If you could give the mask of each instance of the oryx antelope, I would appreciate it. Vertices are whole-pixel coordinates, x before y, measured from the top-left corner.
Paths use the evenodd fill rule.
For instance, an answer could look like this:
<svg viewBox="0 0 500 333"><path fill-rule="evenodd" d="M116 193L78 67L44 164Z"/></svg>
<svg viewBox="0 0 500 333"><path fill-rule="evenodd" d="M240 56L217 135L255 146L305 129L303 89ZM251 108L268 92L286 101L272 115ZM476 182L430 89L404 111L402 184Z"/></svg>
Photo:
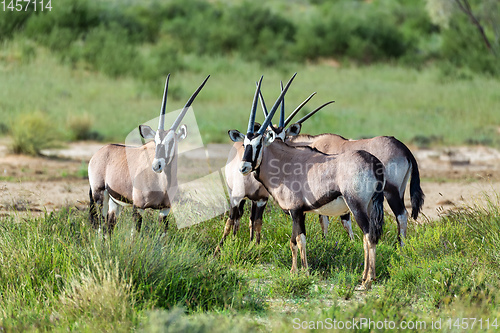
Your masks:
<svg viewBox="0 0 500 333"><path fill-rule="evenodd" d="M256 244L260 243L263 213L267 204L269 194L262 184L256 180L253 174L244 175L239 172L240 162L243 156L244 150L244 145L240 142L235 142L228 158L225 168L225 175L230 197L230 209L229 218L227 219L222 238L215 252L218 252L225 239L233 228L233 233L235 236L239 228L239 220L243 214L243 210L246 198L252 201L249 224L250 234L250 240L256 239ZM271 124L268 125L277 133L281 133L291 119L290 117L285 121L284 99L281 103L280 121L277 129ZM315 93L311 95L294 110L293 115L300 111L305 104L314 96ZM261 93L260 98L265 115L267 116L268 112ZM327 105L333 102L331 101L320 106L308 115L312 115ZM261 126L255 122L253 132L257 131ZM323 229L325 237L327 229ZM350 235L352 235L352 230L349 229Z"/></svg>
<svg viewBox="0 0 500 333"><path fill-rule="evenodd" d="M407 183L411 175L410 186L410 194L412 209L412 219L417 219L424 202L424 194L421 188L417 161L409 149L400 141L393 137L385 136L380 136L369 139L353 140L348 140L337 134L326 133L314 136L308 135L299 135L302 123L323 107L319 107L285 129L288 124L298 112L296 108L283 123L284 115L283 109L280 119L280 125L276 127L270 125L268 130L273 130L278 138L285 141L289 146L309 146L327 154L337 154L349 151L364 150L375 156L384 164L386 181L384 189L384 194L392 211L395 215L398 226L398 238L400 245L404 245L403 240L406 236L408 214L404 202L404 196ZM351 224L350 213L341 216L342 223L352 240L353 236ZM320 222L323 230L326 235L329 222L328 217L320 215ZM262 98L264 114L267 115L265 104Z"/></svg>
<svg viewBox="0 0 500 333"><path fill-rule="evenodd" d="M293 227L290 243L292 254L292 271L297 272L297 253L300 249L302 265L307 271L305 213L312 212L329 216L345 215L349 210L354 214L357 223L363 232L365 267L363 274L363 285L368 289L375 278L375 249L383 228L383 189L385 185L384 166L377 158L365 151L350 151L336 155L327 155L311 147L292 147L276 138L274 131L265 131L277 109L273 106L258 132L254 132L255 113L262 79L261 77L254 97L246 136L235 129L228 132L232 142L244 142L244 151L239 170L244 175L253 172L255 177L273 197L280 207L292 217ZM294 77L292 77L283 90L274 106L280 103Z"/></svg>
<svg viewBox="0 0 500 333"><path fill-rule="evenodd" d="M134 216L136 220L136 229L140 231L142 219L137 210L149 208L160 210L160 220L165 222L177 189L177 159L178 143L186 137L187 133L186 125L179 126L183 118L196 97L203 87L210 76L207 77L189 99L169 130L164 128L166 106L170 73L166 80L161 109L159 123L157 132L147 125L139 125L140 135L147 140L154 140L139 147L135 147L118 144L110 144L103 147L91 158L88 168L90 187L89 195L90 199L90 220L93 226L98 227L100 218L97 209L97 205L102 205L102 215L106 217L108 233L112 231L122 206L132 205Z"/></svg>
<svg viewBox="0 0 500 333"><path fill-rule="evenodd" d="M398 226L398 240L403 247L407 228L408 214L404 202L404 196L407 183L411 176L409 191L411 200L412 210L411 217L416 220L424 202L424 195L420 186L420 182L418 165L411 151L401 142L393 137L383 136L375 137L370 139L354 140L348 140L339 135L326 133L315 136L306 135L292 136L287 136L285 142L291 146L301 146L306 145L328 154L338 154L358 150L364 150L370 153L376 157L384 164L386 181L384 189L384 195L388 203L396 218ZM340 217L346 229L350 228L351 222L349 213ZM297 129L288 131L289 134L295 131L300 131L300 126L296 126ZM323 224L327 228L329 219L325 218Z"/></svg>

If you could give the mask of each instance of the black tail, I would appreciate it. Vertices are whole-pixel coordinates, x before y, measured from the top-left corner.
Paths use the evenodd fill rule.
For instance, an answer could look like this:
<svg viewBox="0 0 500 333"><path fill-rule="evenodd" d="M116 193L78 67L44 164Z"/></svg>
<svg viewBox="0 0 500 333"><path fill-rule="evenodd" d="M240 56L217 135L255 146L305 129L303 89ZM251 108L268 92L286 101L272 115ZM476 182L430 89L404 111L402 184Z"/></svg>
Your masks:
<svg viewBox="0 0 500 333"><path fill-rule="evenodd" d="M369 234L370 242L377 244L383 232L384 218L383 201L384 203L383 182L378 181L377 188L372 198L372 209L370 215L369 230Z"/></svg>
<svg viewBox="0 0 500 333"><path fill-rule="evenodd" d="M89 192L89 219L90 223L94 228L98 228L99 226L99 217L97 211L96 204L93 197L92 193L92 189L90 187Z"/></svg>
<svg viewBox="0 0 500 333"><path fill-rule="evenodd" d="M412 166L411 178L410 183L410 195L412 208L412 212L411 214L412 218L416 220L421 210L424 203L424 198L425 196L421 188L420 183L420 179L418 166L416 161L413 155L409 152L408 158Z"/></svg>

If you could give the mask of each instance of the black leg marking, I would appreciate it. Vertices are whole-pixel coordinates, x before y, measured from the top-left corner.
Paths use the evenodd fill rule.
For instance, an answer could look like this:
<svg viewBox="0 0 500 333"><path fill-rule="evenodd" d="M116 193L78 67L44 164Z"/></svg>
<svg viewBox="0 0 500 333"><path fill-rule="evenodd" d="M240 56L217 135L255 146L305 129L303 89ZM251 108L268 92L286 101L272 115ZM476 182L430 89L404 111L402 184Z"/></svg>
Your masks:
<svg viewBox="0 0 500 333"><path fill-rule="evenodd" d="M395 216L398 228L398 243L402 245L401 228L401 223L399 220L400 216L407 215L407 211L405 207L403 199L400 197L398 189L394 185L386 183L386 188L385 186L384 194L387 200L389 205ZM402 227L406 229L406 225Z"/></svg>
<svg viewBox="0 0 500 333"><path fill-rule="evenodd" d="M133 217L135 221L136 225L136 229L139 233L141 231L142 221L142 216L138 211L138 210L136 206L133 206Z"/></svg>
<svg viewBox="0 0 500 333"><path fill-rule="evenodd" d="M260 206L259 206L257 201L252 201L251 213L250 220L250 241L253 241L255 235L257 245L258 244L260 243L261 234L261 230L263 222L262 220L263 218L263 213L267 205L267 201L266 201Z"/></svg>

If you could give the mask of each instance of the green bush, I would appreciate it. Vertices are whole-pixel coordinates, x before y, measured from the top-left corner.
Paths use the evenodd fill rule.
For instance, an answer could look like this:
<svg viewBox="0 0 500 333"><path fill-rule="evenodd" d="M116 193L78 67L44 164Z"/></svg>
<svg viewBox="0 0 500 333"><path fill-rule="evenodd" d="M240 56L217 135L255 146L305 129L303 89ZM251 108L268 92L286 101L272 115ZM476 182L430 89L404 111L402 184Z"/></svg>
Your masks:
<svg viewBox="0 0 500 333"><path fill-rule="evenodd" d="M12 140L10 150L14 153L18 154L39 155L41 150L54 147L59 136L54 124L49 120L45 114L39 111L37 111L32 113L22 114L12 121L10 128L10 133Z"/></svg>
<svg viewBox="0 0 500 333"><path fill-rule="evenodd" d="M309 21L299 27L295 52L299 59L303 58L314 59L321 57L347 57L362 63L368 63L400 58L408 51L408 42L394 21L393 15L371 4L356 2L339 2L322 6L320 11L311 17Z"/></svg>
<svg viewBox="0 0 500 333"><path fill-rule="evenodd" d="M0 12L0 41L11 38L16 32L22 30L30 17L34 14L33 9L30 5L29 10L25 11L4 11L3 8ZM5 5L9 5L9 1ZM22 4L25 5L25 3Z"/></svg>
<svg viewBox="0 0 500 333"><path fill-rule="evenodd" d="M450 27L442 32L442 57L449 62L455 67L463 67L470 68L472 71L496 75L500 74L500 63L499 58L494 55L486 46L480 34L476 28L465 15L456 15L450 22Z"/></svg>
<svg viewBox="0 0 500 333"><path fill-rule="evenodd" d="M53 29L63 34L63 39L67 42L76 40L82 36L85 32L98 25L100 20L98 8L86 0L64 0L57 3L57 6L53 5L53 9L49 11L38 12L37 15L33 15L26 23L24 31L26 35L46 45L51 46L56 42L57 32L53 34ZM56 50L61 51L64 49L57 49Z"/></svg>
<svg viewBox="0 0 500 333"><path fill-rule="evenodd" d="M180 4L175 2L165 8L165 19L162 29L174 39L181 41L184 52L193 52L199 54L226 54L237 53L247 60L255 60L267 64L273 64L287 56L287 44L292 44L295 31L294 24L282 16L249 2L245 2L239 5L229 6L224 7L210 4L204 1L194 0Z"/></svg>
<svg viewBox="0 0 500 333"><path fill-rule="evenodd" d="M71 60L74 63L82 59L89 64L95 69L113 77L128 75L133 75L142 71L142 58L134 44L130 43L128 36L125 30L116 25L109 27L102 25L92 29L87 33L83 42L79 43L72 43Z"/></svg>
<svg viewBox="0 0 500 333"><path fill-rule="evenodd" d="M100 135L96 132L91 130L94 122L94 117L87 113L81 114L72 114L68 116L67 121L67 127L70 133L70 140L95 140L100 138Z"/></svg>

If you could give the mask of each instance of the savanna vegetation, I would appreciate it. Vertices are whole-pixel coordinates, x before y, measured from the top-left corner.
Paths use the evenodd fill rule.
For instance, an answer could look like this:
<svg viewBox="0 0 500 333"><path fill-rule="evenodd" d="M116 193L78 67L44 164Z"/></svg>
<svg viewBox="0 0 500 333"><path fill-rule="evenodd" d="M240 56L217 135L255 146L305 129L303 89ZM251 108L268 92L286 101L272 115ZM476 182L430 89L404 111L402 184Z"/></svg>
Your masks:
<svg viewBox="0 0 500 333"><path fill-rule="evenodd" d="M377 135L394 135L404 141L423 146L442 144L472 144L499 145L498 132L499 51L498 38L500 9L496 1L464 1L472 5L472 13L481 25L485 37L456 3L444 0L412 1L356 1L236 2L196 0L159 2L149 1L118 3L111 1L63 0L47 11L0 12L0 28L2 77L0 91L0 130L16 138L24 133L16 127L28 121L36 125L41 120L53 124L50 137L43 141L49 144L59 141L90 139L123 141L125 135L142 122L155 116L166 74L172 72L171 96L172 110L179 107L200 77L212 73L212 78L195 106L201 133L205 142L227 142L226 129L244 125L255 79L265 74L264 89L267 96L277 96L277 81L288 78L295 70L300 74L286 98L290 107L296 105L312 92L317 91L316 104L333 99L336 103L311 120L307 129L309 133L336 132L352 138ZM12 150L33 153L33 144L16 140ZM313 103L302 112L313 109ZM29 121L24 114L34 115Z"/></svg>
<svg viewBox="0 0 500 333"><path fill-rule="evenodd" d="M464 324L461 318L476 318L475 327L479 331L496 331L500 314L498 307L500 263L499 245L500 217L498 198L492 198L488 208L471 208L422 225L411 224L405 248L396 246L397 229L393 219L387 215L384 235L377 248L378 280L370 292L357 291L363 267L363 251L359 228L355 227L356 241L351 241L339 222L332 223L328 236L324 240L315 216L308 216L308 254L311 276L289 274L291 259L289 245L290 219L272 204L268 209L262 243L258 246L249 243L249 231L243 227L237 238L229 236L219 257L213 258L213 251L219 240L225 220L224 215L185 229L171 228L164 234L152 213L147 217L140 234L132 233L134 225L130 214L123 213L112 237L107 239L89 227L86 212L67 209L37 217L2 217L0 228L0 328L4 331L128 331L135 329L147 332L167 331L171 332L292 331L300 324L303 332L318 326L317 322L330 320L349 321L367 318L375 322L394 321L396 329L405 322L425 322L427 326L414 330L421 332L431 331L432 321L441 320L444 331L458 331ZM359 331L366 332L374 330L361 327ZM241 221L248 221L247 213Z"/></svg>
<svg viewBox="0 0 500 333"><path fill-rule="evenodd" d="M394 0L206 1L202 0L140 1L115 1L63 0L52 3L52 11L0 11L0 134L8 137L12 152L37 155L45 148L74 140L122 141L129 132L158 113L165 75L172 72L168 111L178 109L205 75L213 75L193 105L203 142L228 142L227 129L246 127L255 80L265 74L263 91L268 101L278 94L278 81L299 73L286 98L287 112L314 91L319 93L301 113L333 98L336 102L303 125L308 133L335 132L351 138L393 134L404 142L422 146L460 144L500 146L500 80L499 41L500 9L497 1ZM315 217L307 216L309 275L290 275L290 220L271 202L266 211L262 244L250 244L247 228L242 227L237 238L229 237L219 257L212 257L227 216L220 216L190 228L161 230L153 213L146 216L141 233L134 233L130 212L124 212L112 237L107 239L88 225L87 212L69 208L36 216L21 214L0 217L0 332L31 331L63 331L228 332L311 330L328 318L343 322L364 318L395 321L396 329L404 322L426 322L414 331L432 331L431 323L441 319L441 331L458 331L466 327L462 318L476 318L473 330L497 331L499 322L500 212L499 198L485 198L490 204L485 208L472 207L424 224L410 223L405 248L397 247L395 221L386 213L385 233L377 249L378 280L370 292L356 290L363 270L363 250L358 227L354 226L358 238L352 243L338 222L332 222L328 236L324 240ZM471 13L459 7L471 3ZM472 20L477 18L484 34ZM359 331L374 331L368 326Z"/></svg>

